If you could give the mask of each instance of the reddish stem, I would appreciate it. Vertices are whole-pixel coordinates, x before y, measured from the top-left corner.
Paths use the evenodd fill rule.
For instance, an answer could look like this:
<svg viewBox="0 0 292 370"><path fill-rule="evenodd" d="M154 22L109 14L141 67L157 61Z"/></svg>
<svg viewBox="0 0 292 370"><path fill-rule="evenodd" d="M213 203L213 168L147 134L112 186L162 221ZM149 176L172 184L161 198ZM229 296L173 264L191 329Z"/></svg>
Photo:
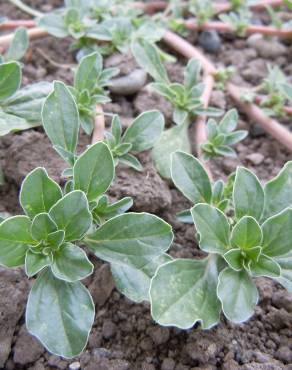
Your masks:
<svg viewBox="0 0 292 370"><path fill-rule="evenodd" d="M292 152L292 133L282 125L275 120L271 118L266 116L264 113L257 105L250 103L242 101L241 97L242 93L240 88L232 84L228 84L227 89L229 94L239 108L243 110L248 116L252 120L258 124L274 137L288 149Z"/></svg>
<svg viewBox="0 0 292 370"><path fill-rule="evenodd" d="M0 30L12 30L19 27L32 28L36 26L36 22L32 20L8 20L3 23L0 24Z"/></svg>
<svg viewBox="0 0 292 370"><path fill-rule="evenodd" d="M290 115L292 115L292 107L288 106L284 106L283 108L284 112ZM260 105L263 102L264 98L259 96L256 96L255 99L255 103Z"/></svg>
<svg viewBox="0 0 292 370"><path fill-rule="evenodd" d="M268 6L273 7L277 7L283 4L283 0L261 0L256 3L257 4L250 5L250 9L255 10L261 10L267 7ZM217 14L230 11L232 8L231 4L227 3L217 3L219 4L215 4L216 12Z"/></svg>
<svg viewBox="0 0 292 370"><path fill-rule="evenodd" d="M97 105L96 108L96 114L95 118L93 134L92 136L91 143L93 144L99 141L103 141L104 137L105 125L105 121L103 109L101 105Z"/></svg>
<svg viewBox="0 0 292 370"><path fill-rule="evenodd" d="M202 25L198 25L195 19L190 19L192 20L185 21L184 24L188 29L193 30L216 30L220 32L230 33L234 33L234 29L231 25L219 21L207 22ZM292 29L280 29L270 26L265 26L251 25L245 30L246 34L250 34L259 33L270 36L276 36L285 39L292 39Z"/></svg>
<svg viewBox="0 0 292 370"><path fill-rule="evenodd" d="M168 2L166 1L156 1L152 2L146 2L148 3L141 2L137 2L133 4L134 7L142 9L145 13L152 14L158 11L162 11L165 10L168 5Z"/></svg>
<svg viewBox="0 0 292 370"><path fill-rule="evenodd" d="M36 39L44 37L48 35L48 32L45 30L41 28L36 27L28 30L28 36L30 40ZM9 34L0 37L0 49L4 50L8 48L14 36L14 34Z"/></svg>

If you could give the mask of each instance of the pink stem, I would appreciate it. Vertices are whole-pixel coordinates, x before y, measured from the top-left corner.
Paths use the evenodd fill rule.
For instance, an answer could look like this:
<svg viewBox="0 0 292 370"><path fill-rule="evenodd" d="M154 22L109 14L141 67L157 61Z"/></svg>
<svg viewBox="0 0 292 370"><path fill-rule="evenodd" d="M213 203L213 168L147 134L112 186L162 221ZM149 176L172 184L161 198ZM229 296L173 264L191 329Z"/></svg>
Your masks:
<svg viewBox="0 0 292 370"><path fill-rule="evenodd" d="M30 40L36 39L44 37L48 35L48 32L45 30L41 28L36 27L28 30L28 35ZM0 36L0 49L6 50L9 46L14 36L14 34L7 34L9 35Z"/></svg>
<svg viewBox="0 0 292 370"><path fill-rule="evenodd" d="M0 30L12 30L19 27L32 28L36 26L36 22L32 20L8 20L3 23L0 24Z"/></svg>
<svg viewBox="0 0 292 370"><path fill-rule="evenodd" d="M288 106L284 106L283 108L284 112L285 112L290 115L292 115L292 107ZM265 99L261 98L263 97L257 96L255 98L255 103L260 105L263 101Z"/></svg>
<svg viewBox="0 0 292 370"><path fill-rule="evenodd" d="M103 141L104 137L105 125L105 121L103 109L101 105L97 105L96 108L96 114L95 118L93 134L92 136L91 143L93 144L99 141Z"/></svg>

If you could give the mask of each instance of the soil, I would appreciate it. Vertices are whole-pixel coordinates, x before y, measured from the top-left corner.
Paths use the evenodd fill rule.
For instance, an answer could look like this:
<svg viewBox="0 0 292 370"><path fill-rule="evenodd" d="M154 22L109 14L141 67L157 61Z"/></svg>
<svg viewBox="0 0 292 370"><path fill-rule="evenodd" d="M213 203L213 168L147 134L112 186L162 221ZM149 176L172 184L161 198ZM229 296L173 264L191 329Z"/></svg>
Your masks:
<svg viewBox="0 0 292 370"><path fill-rule="evenodd" d="M160 327L151 320L148 303L136 304L123 297L114 287L109 266L92 257L96 268L94 274L85 281L91 292L96 305L96 318L86 351L79 358L67 361L46 352L36 339L27 333L24 322L25 301L32 281L28 281L21 269L9 270L0 268L0 367L7 370L22 369L34 370L65 369L100 370L217 370L271 370L292 369L292 297L279 285L268 279L262 278L257 280L260 296L260 302L253 317L248 322L238 325L229 324L223 317L221 323L211 330L203 331L198 326L186 331ZM115 183L108 192L113 199L131 195L134 199L133 210L151 212L163 218L173 226L176 239L169 253L176 257L195 257L203 255L195 243L193 226L179 223L174 216L177 211L187 208L189 203L171 184L161 179L154 168L148 153L143 153L140 158L144 166L144 173L139 173L121 166L117 171ZM0 188L0 212L20 213L17 196L21 182L27 172L37 166L45 166L52 177L62 183L60 174L66 165L52 149L48 140L40 128L23 133L5 136L0 143L0 157L6 178L6 184ZM235 65L238 69L233 82L248 86L257 85L262 78L268 62L281 66L287 74L291 76L292 47L275 40L269 40L269 47L267 51L266 40L259 41L239 39L221 37L221 51L214 55L207 55L218 65ZM211 163L215 177L227 177L239 164L251 168L264 182L274 176L291 156L281 145L266 135L258 126L241 114L240 126L249 130L250 136L236 147L239 156L235 159L219 159ZM25 61L23 84L44 80L52 81L58 79L72 83L72 71L64 65L74 63L74 56L67 51L71 40L59 40L49 37L31 43L31 49ZM128 124L133 117L143 110L157 108L164 112L170 125L172 107L145 87L138 93L128 98L112 96L113 102L106 106L106 110L120 114L124 125ZM228 110L234 105L220 91L214 91L211 104ZM0 3L0 14L16 19L27 17L7 3ZM172 80L181 80L185 61L178 58L176 63L168 68ZM40 10L47 11L54 6L59 6L61 1L31 1L27 4L37 5ZM120 59L116 56L106 63L121 65L125 75L128 64L124 57ZM63 64L61 68L54 66L37 52L38 48L50 59ZM89 138L82 134L80 140L80 150L89 143ZM193 145L194 127L190 127L190 135ZM284 124L291 125L287 119Z"/></svg>

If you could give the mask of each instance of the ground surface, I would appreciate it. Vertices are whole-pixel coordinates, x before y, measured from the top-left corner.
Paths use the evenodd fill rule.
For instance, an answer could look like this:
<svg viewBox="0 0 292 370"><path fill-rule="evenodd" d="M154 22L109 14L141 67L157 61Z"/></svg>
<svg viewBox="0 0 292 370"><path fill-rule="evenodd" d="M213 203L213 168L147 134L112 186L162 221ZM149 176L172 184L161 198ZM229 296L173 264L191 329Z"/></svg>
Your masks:
<svg viewBox="0 0 292 370"><path fill-rule="evenodd" d="M93 296L96 306L96 318L87 349L81 357L73 361L65 361L44 351L42 346L26 332L23 315L29 287L33 281L28 281L20 269L10 271L0 268L0 367L8 370L17 369L42 370L46 369L68 369L71 364L85 370L196 370L234 369L251 370L271 370L292 369L292 297L278 285L267 279L259 279L257 283L261 298L254 317L245 324L233 325L222 319L222 323L210 331L201 331L199 327L186 331L169 328L161 328L151 320L148 304L135 304L123 297L115 290L108 266L93 258L96 268L94 275L86 282ZM141 157L145 169L142 175L128 169L118 169L116 180L109 193L113 198L129 195L134 198L134 210L152 212L164 218L173 225L176 238L175 243L170 252L173 256L190 257L202 254L194 243L194 226L181 224L175 220L175 212L186 208L187 202L173 187L158 176L152 164L148 152ZM0 140L0 156L6 177L6 185L0 188L0 210L14 214L20 211L17 204L17 196L20 184L26 173L37 166L44 166L55 179L61 181L59 175L64 164L51 147L41 128L20 134L10 135ZM281 67L291 76L292 47L271 39L268 46L264 43L250 48L251 41L228 38L222 39L221 51L210 57L219 65L235 65L239 70L233 80L242 85L257 85L265 73L267 63L275 63ZM291 156L281 146L241 115L240 126L250 129L250 135L245 141L237 146L238 159L218 159L211 165L217 177L227 177L239 164L252 168L264 182L274 176ZM42 57L38 50L56 62L71 64L75 62L73 55L67 52L70 40L57 40L49 37L31 44L32 52L25 62L23 84L45 79L49 81L57 79L72 82L72 72L68 69L55 67ZM113 102L106 107L107 111L121 114L124 124L143 110L156 108L161 109L169 122L171 114L170 108L163 100L143 89L133 96L127 97L112 96ZM214 91L211 104L226 109L233 107L220 91ZM0 13L14 19L25 17L11 6L0 2ZM175 65L168 67L173 80L180 80L185 60L179 60ZM49 11L52 3L58 5L59 1L31 1L26 3L37 4L42 11ZM126 67L130 65L128 59L117 56L114 61L127 74ZM84 147L90 140L82 135L80 146ZM194 137L194 129L190 128L190 138ZM113 64L111 59L107 64Z"/></svg>

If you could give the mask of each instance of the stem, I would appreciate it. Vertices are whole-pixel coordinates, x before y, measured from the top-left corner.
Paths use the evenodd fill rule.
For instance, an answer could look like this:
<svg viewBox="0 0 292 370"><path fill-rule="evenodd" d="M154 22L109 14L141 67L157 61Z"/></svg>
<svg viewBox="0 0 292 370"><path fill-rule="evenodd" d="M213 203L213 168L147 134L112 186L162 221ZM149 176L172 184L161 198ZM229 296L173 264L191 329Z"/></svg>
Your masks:
<svg viewBox="0 0 292 370"><path fill-rule="evenodd" d="M8 20L3 23L0 24L0 30L12 30L19 27L31 28L36 26L36 25L35 21L31 20Z"/></svg>
<svg viewBox="0 0 292 370"><path fill-rule="evenodd" d="M195 20L196 19L192 19L184 22L183 23L186 27L191 30L216 30L220 32L231 33L235 33L234 28L229 24L218 21L211 22L207 22L202 25L198 25ZM270 26L266 26L250 25L245 30L246 34L250 34L259 33L270 36L276 36L285 39L292 39L292 29L280 29Z"/></svg>
<svg viewBox="0 0 292 370"><path fill-rule="evenodd" d="M91 143L93 144L99 141L103 141L104 137L105 125L105 121L104 114L102 106L98 104L96 107L96 114L95 118L93 134L92 136Z"/></svg>
<svg viewBox="0 0 292 370"><path fill-rule="evenodd" d="M168 2L166 1L153 1L155 2L150 2L146 3L142 2L138 2L133 4L134 7L142 9L145 13L152 14L158 11L162 11L166 9L168 5Z"/></svg>
<svg viewBox="0 0 292 370"><path fill-rule="evenodd" d="M281 5L282 5L283 1L281 0L261 0L254 4L249 6L250 9L255 10L262 10L266 8L268 6L273 7L277 7ZM231 4L227 3L219 3L215 5L216 11L217 15L218 14L232 10L232 8Z"/></svg>
<svg viewBox="0 0 292 370"><path fill-rule="evenodd" d="M284 112L290 115L292 115L292 107L288 106L284 106L283 108ZM256 96L255 99L255 103L260 105L263 101L263 98L259 96Z"/></svg>
<svg viewBox="0 0 292 370"><path fill-rule="evenodd" d="M44 37L48 35L48 32L45 30L41 28L36 27L28 30L28 36L30 40L36 39ZM14 36L14 34L9 34L0 37L0 49L4 49L4 50L8 48Z"/></svg>
<svg viewBox="0 0 292 370"><path fill-rule="evenodd" d="M33 16L34 17L40 17L44 14L41 12L36 10L25 4L20 0L9 0L9 1L24 12L28 14Z"/></svg>
<svg viewBox="0 0 292 370"><path fill-rule="evenodd" d="M229 94L234 101L236 105L246 113L250 119L254 121L258 124L281 143L290 151L292 151L292 133L282 125L275 120L271 118L266 116L260 108L256 105L251 103L243 102L241 98L241 89L234 85L229 83L227 86L227 90Z"/></svg>

